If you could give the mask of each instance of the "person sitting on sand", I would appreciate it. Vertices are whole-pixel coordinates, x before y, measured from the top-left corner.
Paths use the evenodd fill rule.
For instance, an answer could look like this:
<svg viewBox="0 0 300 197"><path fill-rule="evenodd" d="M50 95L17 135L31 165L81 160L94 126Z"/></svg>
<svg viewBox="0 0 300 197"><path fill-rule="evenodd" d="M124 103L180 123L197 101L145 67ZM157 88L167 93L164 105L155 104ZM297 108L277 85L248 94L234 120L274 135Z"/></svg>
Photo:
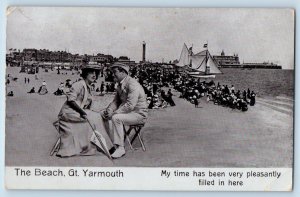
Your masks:
<svg viewBox="0 0 300 197"><path fill-rule="evenodd" d="M42 85L39 89L38 92L40 95L44 95L48 93L47 86L45 85L47 85L45 81L43 81Z"/></svg>
<svg viewBox="0 0 300 197"><path fill-rule="evenodd" d="M32 89L28 92L26 93L35 93L35 88L33 86Z"/></svg>
<svg viewBox="0 0 300 197"><path fill-rule="evenodd" d="M74 83L73 83L70 91L66 93L67 97L66 101L63 105L58 115L58 121L54 123L56 125L61 136L60 138L61 140L60 148L56 155L60 157L66 157L82 155L93 155L97 153L97 147L90 142L93 133L93 129L97 130L104 137L107 148L112 148L113 146L111 141L104 127L103 120L100 113L91 110L93 103L93 98L91 92L91 85L94 81L98 79L99 73L99 68L94 66L89 65L83 67L81 77L84 79ZM92 129L87 121L89 121L93 127Z"/></svg>
<svg viewBox="0 0 300 197"><path fill-rule="evenodd" d="M110 91L110 87L108 83L106 83L106 94Z"/></svg>
<svg viewBox="0 0 300 197"><path fill-rule="evenodd" d="M247 103L242 99L237 98L239 99L237 99L236 108L243 111L247 111L248 110Z"/></svg>
<svg viewBox="0 0 300 197"><path fill-rule="evenodd" d="M236 96L239 100L241 98L240 94L240 90L238 90L235 95L236 95Z"/></svg>
<svg viewBox="0 0 300 197"><path fill-rule="evenodd" d="M64 84L65 83L61 82L57 90L57 92L56 90L53 94L57 96L62 95L64 95Z"/></svg>
<svg viewBox="0 0 300 197"><path fill-rule="evenodd" d="M9 91L11 92L8 92L7 96L11 96L10 97L14 96L14 95L13 91Z"/></svg>

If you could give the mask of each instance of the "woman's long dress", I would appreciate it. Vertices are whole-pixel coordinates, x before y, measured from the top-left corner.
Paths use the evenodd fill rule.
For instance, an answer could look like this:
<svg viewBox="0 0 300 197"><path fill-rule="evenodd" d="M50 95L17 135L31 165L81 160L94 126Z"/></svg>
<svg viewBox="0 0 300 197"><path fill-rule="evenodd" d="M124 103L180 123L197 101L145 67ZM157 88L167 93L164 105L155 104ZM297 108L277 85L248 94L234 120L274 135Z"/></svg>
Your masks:
<svg viewBox="0 0 300 197"><path fill-rule="evenodd" d="M61 141L60 148L56 155L62 157L66 157L78 155L93 155L97 153L96 146L90 143L93 132L91 127L85 119L81 118L79 113L74 110L65 102L60 111L58 118L58 125ZM89 87L85 84L84 80L74 83L67 94L68 101L74 101L81 107L82 107L87 114L87 117L94 129L96 129L103 136L106 141L106 144L109 150L113 146L111 140L108 135L104 126L102 116L97 112L92 111L88 109L91 106L92 98Z"/></svg>

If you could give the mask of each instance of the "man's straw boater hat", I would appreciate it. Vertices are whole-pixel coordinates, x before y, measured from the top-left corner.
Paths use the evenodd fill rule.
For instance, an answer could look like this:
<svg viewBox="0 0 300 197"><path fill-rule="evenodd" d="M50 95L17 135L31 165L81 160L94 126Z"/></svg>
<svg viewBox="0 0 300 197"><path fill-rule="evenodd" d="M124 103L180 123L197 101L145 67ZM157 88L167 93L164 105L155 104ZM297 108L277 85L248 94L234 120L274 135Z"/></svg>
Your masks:
<svg viewBox="0 0 300 197"><path fill-rule="evenodd" d="M112 69L116 67L118 67L124 69L127 73L128 75L129 71L129 66L125 64L117 62L113 64L110 68Z"/></svg>

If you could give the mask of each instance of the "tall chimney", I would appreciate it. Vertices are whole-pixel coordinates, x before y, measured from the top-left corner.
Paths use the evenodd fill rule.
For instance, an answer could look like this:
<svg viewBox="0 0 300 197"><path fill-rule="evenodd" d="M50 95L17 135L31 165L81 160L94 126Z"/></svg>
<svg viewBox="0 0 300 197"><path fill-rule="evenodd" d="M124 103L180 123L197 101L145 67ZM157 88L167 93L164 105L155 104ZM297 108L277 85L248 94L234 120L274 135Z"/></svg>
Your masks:
<svg viewBox="0 0 300 197"><path fill-rule="evenodd" d="M143 48L142 61L145 62L146 56L146 44L144 40L143 43Z"/></svg>

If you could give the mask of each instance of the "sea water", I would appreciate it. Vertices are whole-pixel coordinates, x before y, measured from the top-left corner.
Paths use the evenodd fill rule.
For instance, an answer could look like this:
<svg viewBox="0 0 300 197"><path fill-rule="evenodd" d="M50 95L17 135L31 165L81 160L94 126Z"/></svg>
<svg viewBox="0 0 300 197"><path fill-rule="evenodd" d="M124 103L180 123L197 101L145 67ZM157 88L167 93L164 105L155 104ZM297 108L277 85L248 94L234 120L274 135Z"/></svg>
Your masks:
<svg viewBox="0 0 300 197"><path fill-rule="evenodd" d="M245 69L227 68L222 70L223 74L218 74L214 80L217 86L218 81L222 85L228 85L229 88L232 85L234 85L236 91L238 90L243 91L249 88L251 92L252 90L256 92L258 96L263 97L285 96L288 97L293 98L294 94L294 70L269 69L250 69L252 70ZM206 79L206 81L210 81L212 79Z"/></svg>

